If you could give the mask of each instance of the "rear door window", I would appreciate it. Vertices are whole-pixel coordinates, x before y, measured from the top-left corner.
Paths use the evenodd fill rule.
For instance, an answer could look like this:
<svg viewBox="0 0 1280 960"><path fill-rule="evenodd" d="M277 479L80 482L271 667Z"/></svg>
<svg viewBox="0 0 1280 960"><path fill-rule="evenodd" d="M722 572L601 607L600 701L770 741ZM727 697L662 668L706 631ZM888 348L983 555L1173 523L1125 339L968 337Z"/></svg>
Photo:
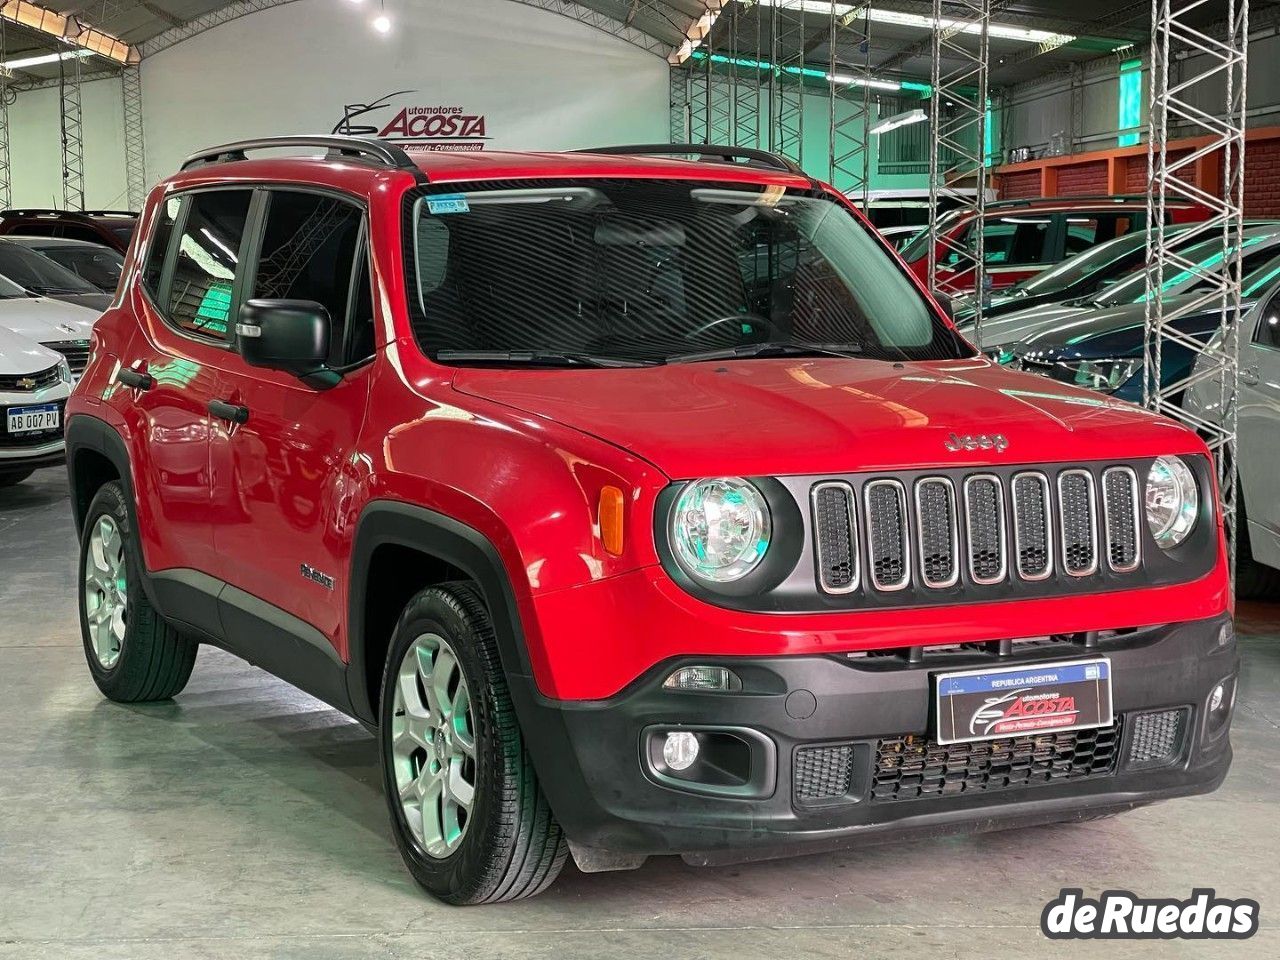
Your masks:
<svg viewBox="0 0 1280 960"><path fill-rule="evenodd" d="M1146 216L1133 211L1119 212L1087 213L1069 213L1062 216L1064 235L1064 256L1068 258L1090 249L1096 245L1125 235L1141 227Z"/></svg>
<svg viewBox="0 0 1280 960"><path fill-rule="evenodd" d="M1023 214L987 218L984 233L984 262L987 267L1034 266L1051 262L1047 243L1051 234L1052 215ZM949 267L963 267L964 254L951 249L942 261ZM961 243L972 252L976 246L974 231L970 226L965 232Z"/></svg>

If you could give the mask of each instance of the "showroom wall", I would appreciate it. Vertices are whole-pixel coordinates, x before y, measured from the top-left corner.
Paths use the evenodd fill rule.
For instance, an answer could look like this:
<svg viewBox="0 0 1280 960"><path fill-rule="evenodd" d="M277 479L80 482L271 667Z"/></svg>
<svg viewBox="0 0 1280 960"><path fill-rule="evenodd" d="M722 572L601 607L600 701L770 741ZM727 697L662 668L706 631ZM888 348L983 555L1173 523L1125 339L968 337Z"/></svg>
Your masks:
<svg viewBox="0 0 1280 960"><path fill-rule="evenodd" d="M297 0L225 23L143 60L142 77L149 181L171 173L182 159L200 147L245 137L332 131L351 106L385 102L348 123L413 135L420 143L496 149L561 149L602 143L664 141L668 135L668 68L665 60L575 20L508 0L418 0L394 5L395 27L389 36L378 35L368 27L369 10L341 0ZM57 91L47 89L23 94L10 110L14 204L44 205L61 196ZM125 200L119 80L85 84L86 202L89 207L119 207Z"/></svg>

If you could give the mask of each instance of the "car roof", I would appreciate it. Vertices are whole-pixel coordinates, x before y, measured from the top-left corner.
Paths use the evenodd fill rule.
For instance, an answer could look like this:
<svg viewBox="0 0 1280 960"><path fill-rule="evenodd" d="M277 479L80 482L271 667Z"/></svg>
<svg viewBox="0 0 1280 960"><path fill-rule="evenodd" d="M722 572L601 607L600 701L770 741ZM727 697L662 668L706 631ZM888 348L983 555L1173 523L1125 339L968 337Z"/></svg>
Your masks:
<svg viewBox="0 0 1280 960"><path fill-rule="evenodd" d="M17 234L7 234L0 238L0 241L15 243L34 249L51 248L88 248L96 251L103 250L119 253L112 248L96 242L78 239Z"/></svg>

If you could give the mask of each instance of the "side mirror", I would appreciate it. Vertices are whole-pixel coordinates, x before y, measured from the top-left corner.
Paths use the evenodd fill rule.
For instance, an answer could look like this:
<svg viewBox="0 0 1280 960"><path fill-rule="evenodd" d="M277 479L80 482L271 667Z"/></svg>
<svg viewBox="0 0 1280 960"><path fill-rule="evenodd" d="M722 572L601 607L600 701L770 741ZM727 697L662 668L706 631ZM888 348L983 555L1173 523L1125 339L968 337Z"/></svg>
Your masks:
<svg viewBox="0 0 1280 960"><path fill-rule="evenodd" d="M953 320L955 319L954 303L951 296L940 291L934 293L934 299L946 315Z"/></svg>
<svg viewBox="0 0 1280 960"><path fill-rule="evenodd" d="M321 389L333 386L342 378L326 366L329 350L331 320L325 307L314 301L282 299L253 299L243 304L240 310L236 330L237 350L248 365L290 372L310 385Z"/></svg>

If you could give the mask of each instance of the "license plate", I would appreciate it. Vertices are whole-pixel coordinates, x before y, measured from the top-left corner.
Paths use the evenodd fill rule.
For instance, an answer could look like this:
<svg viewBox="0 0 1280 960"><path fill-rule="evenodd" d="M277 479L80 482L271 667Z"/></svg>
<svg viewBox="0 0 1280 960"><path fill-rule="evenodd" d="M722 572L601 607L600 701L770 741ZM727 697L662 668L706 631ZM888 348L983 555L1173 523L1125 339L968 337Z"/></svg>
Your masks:
<svg viewBox="0 0 1280 960"><path fill-rule="evenodd" d="M60 409L56 404L40 405L39 406L13 407L7 408L7 433L12 434L21 434L52 430L60 426Z"/></svg>
<svg viewBox="0 0 1280 960"><path fill-rule="evenodd" d="M1106 658L1091 659L995 669L984 669L938 674L936 688L937 742L945 744L1110 726L1113 722L1110 665Z"/></svg>

